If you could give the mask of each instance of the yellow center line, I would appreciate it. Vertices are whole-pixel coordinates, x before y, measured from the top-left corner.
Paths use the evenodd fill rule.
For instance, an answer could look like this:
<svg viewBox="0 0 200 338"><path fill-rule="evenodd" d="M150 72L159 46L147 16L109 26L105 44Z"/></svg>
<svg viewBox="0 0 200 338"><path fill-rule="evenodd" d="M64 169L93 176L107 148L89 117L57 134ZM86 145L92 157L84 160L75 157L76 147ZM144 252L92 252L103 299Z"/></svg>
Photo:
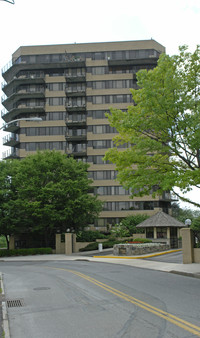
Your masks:
<svg viewBox="0 0 200 338"><path fill-rule="evenodd" d="M200 337L200 327L193 324L162 310L142 301L122 292L121 291L114 288L95 279L80 272L73 270L63 268L59 268L47 267L48 268L59 270L67 271L80 277L92 283L117 296L118 297L123 299L133 304L166 320L178 326L195 335Z"/></svg>

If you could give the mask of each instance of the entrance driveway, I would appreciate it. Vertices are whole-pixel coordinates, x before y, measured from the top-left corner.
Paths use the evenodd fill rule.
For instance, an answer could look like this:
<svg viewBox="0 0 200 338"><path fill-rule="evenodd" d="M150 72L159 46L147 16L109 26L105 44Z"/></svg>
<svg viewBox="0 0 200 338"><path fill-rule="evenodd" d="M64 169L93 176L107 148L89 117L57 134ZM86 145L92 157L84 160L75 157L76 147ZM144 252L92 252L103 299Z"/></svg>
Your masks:
<svg viewBox="0 0 200 338"><path fill-rule="evenodd" d="M157 256L149 258L144 259L146 260L150 261L149 260L153 261L169 263L175 263L182 264L183 262L183 258L182 251L178 251L180 252L176 252L165 254L166 255Z"/></svg>

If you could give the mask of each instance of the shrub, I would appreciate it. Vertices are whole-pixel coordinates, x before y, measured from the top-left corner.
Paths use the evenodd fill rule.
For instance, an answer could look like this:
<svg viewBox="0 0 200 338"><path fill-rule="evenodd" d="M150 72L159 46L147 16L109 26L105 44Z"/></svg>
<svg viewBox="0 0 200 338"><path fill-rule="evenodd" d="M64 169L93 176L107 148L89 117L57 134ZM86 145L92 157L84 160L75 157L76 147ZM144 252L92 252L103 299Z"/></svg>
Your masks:
<svg viewBox="0 0 200 338"><path fill-rule="evenodd" d="M0 250L0 257L20 256L35 255L40 254L52 254L52 249L50 248L32 248L28 249L28 248L26 249L22 249L4 250Z"/></svg>
<svg viewBox="0 0 200 338"><path fill-rule="evenodd" d="M133 233L144 233L145 231L144 229L140 228L136 228L136 225L140 224L142 222L148 218L150 216L144 215L146 214L143 214L139 215L131 215L127 217L122 220L121 221L122 226L124 226L129 232L130 237Z"/></svg>
<svg viewBox="0 0 200 338"><path fill-rule="evenodd" d="M77 242L93 242L97 239L102 239L106 238L106 236L98 231L94 231L90 230L88 231L80 231L77 235Z"/></svg>
<svg viewBox="0 0 200 338"><path fill-rule="evenodd" d="M152 241L148 239L144 238L137 238L132 241L134 242L147 243L152 243Z"/></svg>
<svg viewBox="0 0 200 338"><path fill-rule="evenodd" d="M98 248L98 243L96 242L94 242L89 244L84 248L79 249L80 252L88 251L97 250Z"/></svg>
<svg viewBox="0 0 200 338"><path fill-rule="evenodd" d="M115 235L116 237L120 237L120 238L129 236L129 231L120 221L120 224L116 224L116 225L112 227L111 233Z"/></svg>
<svg viewBox="0 0 200 338"><path fill-rule="evenodd" d="M82 248L78 251L82 252L87 251L98 250L98 243L94 242L96 243L91 243L86 246L85 248ZM103 243L103 247L104 249L109 248L111 248L115 245L113 244L118 244L123 242L121 241L114 240L110 240L108 241L107 241Z"/></svg>

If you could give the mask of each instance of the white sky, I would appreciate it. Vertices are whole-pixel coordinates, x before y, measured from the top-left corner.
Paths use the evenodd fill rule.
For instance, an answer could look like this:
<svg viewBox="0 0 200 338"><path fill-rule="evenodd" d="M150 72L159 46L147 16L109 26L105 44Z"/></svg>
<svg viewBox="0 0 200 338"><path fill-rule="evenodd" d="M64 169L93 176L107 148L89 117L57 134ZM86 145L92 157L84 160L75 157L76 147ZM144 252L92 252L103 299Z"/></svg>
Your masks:
<svg viewBox="0 0 200 338"><path fill-rule="evenodd" d="M0 68L4 67L9 61L13 52L19 47L23 45L34 45L94 42L113 41L143 40L152 38L166 47L166 52L171 55L178 53L178 46L187 44L192 52L198 43L200 44L200 0L170 0L166 1L156 0L141 0L137 1L131 0L125 0L120 3L115 0L102 0L98 2L91 0L74 0L70 1L62 0L15 0L15 6L4 1L0 1L1 43L0 64ZM0 159L2 152L6 149L2 145L2 137L6 134L0 131ZM3 122L1 119L1 126Z"/></svg>

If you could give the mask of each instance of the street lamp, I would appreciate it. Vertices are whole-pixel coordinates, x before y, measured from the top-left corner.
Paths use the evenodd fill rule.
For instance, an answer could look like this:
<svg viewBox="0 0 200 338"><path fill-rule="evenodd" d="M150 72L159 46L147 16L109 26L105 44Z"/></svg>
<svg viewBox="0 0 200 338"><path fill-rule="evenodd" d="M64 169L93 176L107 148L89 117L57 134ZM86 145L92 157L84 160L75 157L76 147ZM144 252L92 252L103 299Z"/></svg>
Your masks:
<svg viewBox="0 0 200 338"><path fill-rule="evenodd" d="M15 4L14 0L0 0L2 1L9 2L7 3Z"/></svg>
<svg viewBox="0 0 200 338"><path fill-rule="evenodd" d="M14 122L25 121L34 121L32 122L37 121L42 121L42 118L37 117L33 117L31 118L22 118L13 120L5 124L1 127L0 126L0 130L11 124L16 123Z"/></svg>
<svg viewBox="0 0 200 338"><path fill-rule="evenodd" d="M188 228L190 226L192 222L191 219L187 219L185 220L185 224Z"/></svg>

